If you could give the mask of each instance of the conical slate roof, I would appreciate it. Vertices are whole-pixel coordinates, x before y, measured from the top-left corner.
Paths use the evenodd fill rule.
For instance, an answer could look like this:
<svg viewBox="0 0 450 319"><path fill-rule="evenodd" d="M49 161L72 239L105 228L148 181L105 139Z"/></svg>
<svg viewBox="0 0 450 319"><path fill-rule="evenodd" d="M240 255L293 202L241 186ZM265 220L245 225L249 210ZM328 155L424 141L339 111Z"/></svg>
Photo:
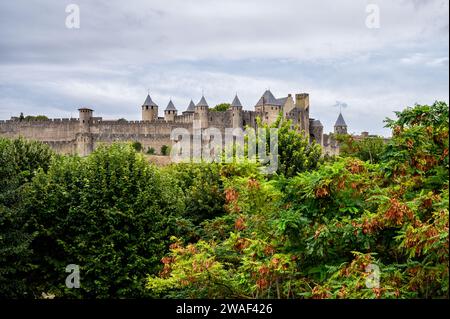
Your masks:
<svg viewBox="0 0 450 319"><path fill-rule="evenodd" d="M186 111L184 112L193 112L191 113L195 112L195 105L193 101L191 100Z"/></svg>
<svg viewBox="0 0 450 319"><path fill-rule="evenodd" d="M231 107L242 107L242 105L237 95L237 93L234 99L231 104Z"/></svg>
<svg viewBox="0 0 450 319"><path fill-rule="evenodd" d="M269 105L277 105L277 106L281 105L279 101L276 99L270 90L266 90L257 103L256 106Z"/></svg>
<svg viewBox="0 0 450 319"><path fill-rule="evenodd" d="M347 126L342 115L342 113L340 113L338 117L334 126Z"/></svg>
<svg viewBox="0 0 450 319"><path fill-rule="evenodd" d="M144 102L143 106L154 106L158 107L158 105L152 101L152 100L149 94L148 94L145 101Z"/></svg>
<svg viewBox="0 0 450 319"><path fill-rule="evenodd" d="M198 107L200 106L204 106L208 107L208 105L204 96L202 96L201 100L198 102L196 106Z"/></svg>
<svg viewBox="0 0 450 319"><path fill-rule="evenodd" d="M167 111L171 110L169 111L175 111L177 110L174 105L172 101L173 100L170 100L165 110Z"/></svg>

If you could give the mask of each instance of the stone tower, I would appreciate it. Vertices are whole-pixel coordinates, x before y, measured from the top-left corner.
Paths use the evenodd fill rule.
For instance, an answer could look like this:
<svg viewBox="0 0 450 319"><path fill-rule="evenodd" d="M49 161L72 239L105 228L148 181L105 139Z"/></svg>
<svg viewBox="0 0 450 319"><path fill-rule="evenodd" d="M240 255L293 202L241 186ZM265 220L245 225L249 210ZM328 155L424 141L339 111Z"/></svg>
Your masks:
<svg viewBox="0 0 450 319"><path fill-rule="evenodd" d="M270 90L266 90L259 100L255 106L255 110L259 115L263 124L271 124L277 119L278 115L281 110L281 104L274 96Z"/></svg>
<svg viewBox="0 0 450 319"><path fill-rule="evenodd" d="M347 126L345 122L341 112L340 112L338 117L334 126L334 133L337 134L347 134Z"/></svg>
<svg viewBox="0 0 450 319"><path fill-rule="evenodd" d="M313 119L309 119L310 135L310 141L311 143L314 139L316 143L320 145L323 145L323 127L322 123L318 120Z"/></svg>
<svg viewBox="0 0 450 319"><path fill-rule="evenodd" d="M164 117L167 122L173 122L175 121L175 117L177 114L177 110L174 105L172 101L173 100L170 100L164 112Z"/></svg>
<svg viewBox="0 0 450 319"><path fill-rule="evenodd" d="M92 135L90 130L92 122L93 110L88 108L79 108L79 131L76 135L76 143L77 153L81 156L86 156L93 151L93 140Z"/></svg>
<svg viewBox="0 0 450 319"><path fill-rule="evenodd" d="M142 106L142 120L145 121L155 121L158 117L158 105L152 101L152 100L149 94L148 94L146 99L143 105Z"/></svg>
<svg viewBox="0 0 450 319"><path fill-rule="evenodd" d="M208 114L209 116L209 107L204 96L202 96L202 97L195 107L195 114L194 119L198 121L200 121L200 128L204 129L209 127Z"/></svg>
<svg viewBox="0 0 450 319"><path fill-rule="evenodd" d="M309 99L309 94L305 93L295 94L295 105L298 109L299 111L300 129L304 131L306 135L310 131L309 124L310 124L309 117L309 110L310 106Z"/></svg>
<svg viewBox="0 0 450 319"><path fill-rule="evenodd" d="M241 103L237 95L237 93L234 99L231 104L232 116L232 122L233 128L241 128L243 124L242 114L242 110L243 108Z"/></svg>

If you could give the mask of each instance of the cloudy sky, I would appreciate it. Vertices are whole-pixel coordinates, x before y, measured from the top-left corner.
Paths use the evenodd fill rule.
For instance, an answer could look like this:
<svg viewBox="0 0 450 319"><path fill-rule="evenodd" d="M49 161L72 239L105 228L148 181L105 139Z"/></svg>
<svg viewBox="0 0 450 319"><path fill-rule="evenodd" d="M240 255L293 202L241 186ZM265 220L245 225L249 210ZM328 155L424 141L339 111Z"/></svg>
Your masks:
<svg viewBox="0 0 450 319"><path fill-rule="evenodd" d="M191 98L197 103L203 91L210 106L223 102L230 102L237 91L245 108L251 110L266 88L270 88L276 97L303 92L310 93L311 116L321 120L326 131L331 131L339 111L336 100L348 105L342 111L351 132L369 131L376 134L389 135L382 122L386 116L392 117L394 111L415 103L429 104L436 100L449 101L449 40L449 5L447 0L222 0L131 0L127 1L113 0L0 1L0 119L8 119L19 114L44 114L50 117L77 117L77 107L88 106L94 109L96 115L111 119L123 117L132 120L140 120L140 107L149 89L154 101L160 105L160 116L171 97L179 111L185 110ZM66 6L71 3L78 5L80 12L80 29L66 27ZM379 28L370 28L375 12L371 3L379 7Z"/></svg>

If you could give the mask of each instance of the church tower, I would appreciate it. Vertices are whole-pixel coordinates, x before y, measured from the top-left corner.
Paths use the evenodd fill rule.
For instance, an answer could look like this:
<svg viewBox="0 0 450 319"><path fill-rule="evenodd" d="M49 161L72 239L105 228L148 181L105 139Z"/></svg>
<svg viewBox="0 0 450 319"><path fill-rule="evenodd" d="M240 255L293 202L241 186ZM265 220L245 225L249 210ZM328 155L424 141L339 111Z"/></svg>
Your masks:
<svg viewBox="0 0 450 319"><path fill-rule="evenodd" d="M345 122L341 112L340 112L338 117L334 126L334 133L337 134L347 134L347 125Z"/></svg>

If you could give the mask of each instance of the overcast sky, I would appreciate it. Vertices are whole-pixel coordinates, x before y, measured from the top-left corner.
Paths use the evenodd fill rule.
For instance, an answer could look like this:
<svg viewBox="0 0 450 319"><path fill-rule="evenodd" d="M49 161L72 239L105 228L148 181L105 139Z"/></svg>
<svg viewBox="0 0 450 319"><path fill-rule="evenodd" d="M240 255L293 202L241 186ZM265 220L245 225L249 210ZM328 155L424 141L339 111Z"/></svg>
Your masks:
<svg viewBox="0 0 450 319"><path fill-rule="evenodd" d="M251 110L266 88L270 88L276 97L305 92L310 94L311 116L322 121L325 133L331 131L339 112L336 100L348 105L342 111L350 132L369 131L376 134L389 135L382 121L386 116L393 117L393 111L415 103L428 104L440 99L448 102L449 68L449 6L447 0L312 0L308 1L290 0L173 0L159 1L141 0L53 1L47 0L33 1L0 1L0 119L8 119L19 114L44 114L50 117L78 117L77 108L85 105L95 110L95 115L108 119L122 118L140 120L140 108L148 91L160 108L160 117L171 97L179 111L185 110L191 98L197 103L203 90L210 107L222 102L230 102L237 91L245 109ZM80 9L80 29L66 28L66 5L76 3ZM380 28L367 28L367 4L377 4L380 11Z"/></svg>

